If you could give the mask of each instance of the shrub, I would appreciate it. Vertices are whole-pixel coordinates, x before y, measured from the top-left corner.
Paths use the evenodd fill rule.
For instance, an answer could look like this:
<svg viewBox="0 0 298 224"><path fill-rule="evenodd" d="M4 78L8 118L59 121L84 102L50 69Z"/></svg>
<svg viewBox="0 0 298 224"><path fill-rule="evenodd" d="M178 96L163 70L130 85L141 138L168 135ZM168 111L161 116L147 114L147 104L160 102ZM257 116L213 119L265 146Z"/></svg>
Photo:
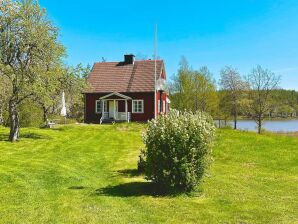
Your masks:
<svg viewBox="0 0 298 224"><path fill-rule="evenodd" d="M150 121L146 132L143 137L143 140L145 144L145 149L140 158L145 158L145 162L144 162L146 178L156 183L160 190L167 191L192 191L201 179L209 160L211 151L211 144L215 134L215 127L212 118L207 114L202 112L198 112L194 114L189 112L181 112L174 110L168 115L164 115L160 116L155 120Z"/></svg>

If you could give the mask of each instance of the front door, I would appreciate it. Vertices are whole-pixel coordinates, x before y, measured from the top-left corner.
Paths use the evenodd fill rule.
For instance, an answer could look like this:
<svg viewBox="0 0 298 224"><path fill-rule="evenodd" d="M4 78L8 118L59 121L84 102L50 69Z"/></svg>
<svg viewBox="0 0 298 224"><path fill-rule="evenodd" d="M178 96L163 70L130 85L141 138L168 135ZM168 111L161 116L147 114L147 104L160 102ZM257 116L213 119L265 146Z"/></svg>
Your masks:
<svg viewBox="0 0 298 224"><path fill-rule="evenodd" d="M114 101L108 101L109 103L109 118L113 118L116 119L116 114L113 113L116 113L118 112L118 101L115 101L115 105L114 106Z"/></svg>

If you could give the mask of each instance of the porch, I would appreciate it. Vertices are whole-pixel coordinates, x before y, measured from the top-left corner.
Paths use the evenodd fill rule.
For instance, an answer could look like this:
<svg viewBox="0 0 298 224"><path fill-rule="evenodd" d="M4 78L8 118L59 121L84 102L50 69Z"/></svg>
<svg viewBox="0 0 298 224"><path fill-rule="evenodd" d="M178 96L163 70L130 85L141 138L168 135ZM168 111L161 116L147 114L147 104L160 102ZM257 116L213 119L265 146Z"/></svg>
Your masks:
<svg viewBox="0 0 298 224"><path fill-rule="evenodd" d="M128 100L131 100L131 98L122 94L118 93L112 93L107 95L100 98L100 100L102 107L102 115L100 121L100 123L110 123L119 122L123 121L130 122L131 118L131 112L128 111Z"/></svg>

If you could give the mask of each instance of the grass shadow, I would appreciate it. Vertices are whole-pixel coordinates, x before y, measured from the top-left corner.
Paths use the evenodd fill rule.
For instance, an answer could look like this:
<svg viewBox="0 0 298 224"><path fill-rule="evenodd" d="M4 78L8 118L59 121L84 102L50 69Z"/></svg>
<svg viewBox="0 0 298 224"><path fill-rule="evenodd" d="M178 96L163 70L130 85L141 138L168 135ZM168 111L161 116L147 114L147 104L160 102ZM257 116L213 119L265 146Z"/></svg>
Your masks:
<svg viewBox="0 0 298 224"><path fill-rule="evenodd" d="M151 182L128 182L130 183L125 183L113 186L108 186L101 188L97 189L92 195L99 196L103 196L124 197L136 197L143 196L164 197L171 198L183 195L189 197L201 197L202 195L202 189L197 188L196 190L189 192L181 191L172 189L172 190L165 191L165 189L161 188L157 185Z"/></svg>
<svg viewBox="0 0 298 224"><path fill-rule="evenodd" d="M22 134L21 133L20 138L37 139L51 139L49 136L37 134L35 133L24 133L26 134Z"/></svg>
<svg viewBox="0 0 298 224"><path fill-rule="evenodd" d="M33 140L42 139L52 139L49 136L37 134L35 133L25 133L20 135L20 139L24 138L27 139L35 139ZM0 136L0 141L9 141L9 134L7 134L1 133Z"/></svg>
<svg viewBox="0 0 298 224"><path fill-rule="evenodd" d="M72 186L67 189L74 190L80 190L86 188L83 186Z"/></svg>
<svg viewBox="0 0 298 224"><path fill-rule="evenodd" d="M123 176L128 177L136 177L142 175L142 173L136 169L124 169L122 170L118 170L117 173Z"/></svg>
<svg viewBox="0 0 298 224"><path fill-rule="evenodd" d="M51 128L47 127L42 127L40 128L44 130L57 131L65 131L66 128L62 126L57 126L59 127L55 126Z"/></svg>
<svg viewBox="0 0 298 224"><path fill-rule="evenodd" d="M98 196L101 195L107 196L122 197L127 197L148 196L165 196L165 194L160 191L156 186L155 184L148 182L129 182L131 183L118 184L120 185L113 186L109 186L102 188L96 190L94 194Z"/></svg>

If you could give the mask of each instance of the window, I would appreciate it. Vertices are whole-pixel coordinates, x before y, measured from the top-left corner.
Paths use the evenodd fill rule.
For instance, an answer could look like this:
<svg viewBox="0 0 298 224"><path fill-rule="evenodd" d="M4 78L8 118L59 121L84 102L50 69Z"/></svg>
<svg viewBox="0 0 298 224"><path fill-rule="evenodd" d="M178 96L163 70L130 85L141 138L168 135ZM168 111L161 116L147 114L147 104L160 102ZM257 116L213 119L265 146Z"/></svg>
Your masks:
<svg viewBox="0 0 298 224"><path fill-rule="evenodd" d="M95 112L98 113L102 113L102 107L104 103L104 111L107 111L107 101L96 100L95 108Z"/></svg>
<svg viewBox="0 0 298 224"><path fill-rule="evenodd" d="M160 110L160 100L158 100L158 113L162 112Z"/></svg>
<svg viewBox="0 0 298 224"><path fill-rule="evenodd" d="M102 113L102 101L100 100L96 100L95 111L97 113Z"/></svg>
<svg viewBox="0 0 298 224"><path fill-rule="evenodd" d="M144 101L142 100L133 100L132 103L132 113L143 113L144 111Z"/></svg>
<svg viewBox="0 0 298 224"><path fill-rule="evenodd" d="M166 103L163 99L163 108L162 108L164 113L166 113Z"/></svg>

